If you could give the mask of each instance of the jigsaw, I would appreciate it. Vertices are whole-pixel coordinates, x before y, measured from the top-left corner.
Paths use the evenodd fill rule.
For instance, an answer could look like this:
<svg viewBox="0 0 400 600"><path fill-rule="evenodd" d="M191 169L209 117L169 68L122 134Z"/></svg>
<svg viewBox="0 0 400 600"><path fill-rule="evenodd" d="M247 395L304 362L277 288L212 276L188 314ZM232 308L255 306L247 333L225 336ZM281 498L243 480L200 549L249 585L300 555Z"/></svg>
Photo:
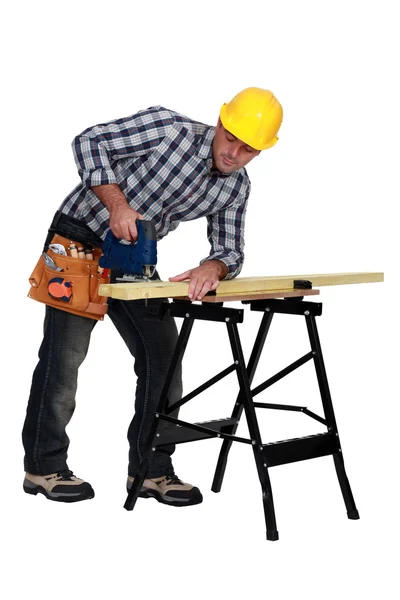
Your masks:
<svg viewBox="0 0 400 600"><path fill-rule="evenodd" d="M124 275L116 280L124 282L148 281L154 273L157 261L157 246L155 224L151 221L141 220L137 220L136 224L138 235L137 241L133 243L122 242L116 238L110 229L103 244L103 254L99 260L99 266L103 268L112 269L118 269Z"/></svg>

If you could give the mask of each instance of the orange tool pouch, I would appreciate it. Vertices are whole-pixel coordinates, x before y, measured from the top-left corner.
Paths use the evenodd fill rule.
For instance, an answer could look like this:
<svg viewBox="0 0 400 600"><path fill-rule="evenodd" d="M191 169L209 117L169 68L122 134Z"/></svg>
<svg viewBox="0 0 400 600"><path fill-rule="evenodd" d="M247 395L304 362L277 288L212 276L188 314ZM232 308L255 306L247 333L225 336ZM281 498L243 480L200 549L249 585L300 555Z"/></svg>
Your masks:
<svg viewBox="0 0 400 600"><path fill-rule="evenodd" d="M39 259L29 279L31 286L28 297L67 312L97 320L103 320L108 308L107 297L97 295L99 285L110 281L110 273L105 269L103 274L98 272L98 261L102 253L101 248L94 248L92 252L93 260L60 255L48 248L47 253L55 262L57 266L64 270L56 271L47 266L42 255ZM51 239L51 244L61 244L67 249L72 241L57 234Z"/></svg>

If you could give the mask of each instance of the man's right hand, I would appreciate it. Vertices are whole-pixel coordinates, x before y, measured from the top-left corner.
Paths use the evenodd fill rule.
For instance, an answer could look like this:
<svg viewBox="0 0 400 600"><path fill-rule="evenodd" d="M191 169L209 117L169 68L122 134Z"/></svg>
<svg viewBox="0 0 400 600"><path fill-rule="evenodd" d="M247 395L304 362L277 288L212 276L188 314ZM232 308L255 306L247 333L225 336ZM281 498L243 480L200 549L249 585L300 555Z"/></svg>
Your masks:
<svg viewBox="0 0 400 600"><path fill-rule="evenodd" d="M144 218L138 212L128 206L125 201L125 206L121 204L113 207L110 212L110 227L113 233L117 238L129 241L136 241L138 236L137 232L136 221Z"/></svg>
<svg viewBox="0 0 400 600"><path fill-rule="evenodd" d="M117 184L102 184L104 185L94 186L91 188L108 210L110 215L110 228L114 235L119 239L123 239L129 241L137 241L137 235L136 220L145 218L129 206L123 193Z"/></svg>

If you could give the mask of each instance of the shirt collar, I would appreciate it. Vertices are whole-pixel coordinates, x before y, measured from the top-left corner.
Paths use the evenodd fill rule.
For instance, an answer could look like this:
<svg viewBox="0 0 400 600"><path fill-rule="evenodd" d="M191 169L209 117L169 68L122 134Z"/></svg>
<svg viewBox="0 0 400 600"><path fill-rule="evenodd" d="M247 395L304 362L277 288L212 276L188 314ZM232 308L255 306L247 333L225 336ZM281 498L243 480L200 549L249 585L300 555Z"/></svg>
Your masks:
<svg viewBox="0 0 400 600"><path fill-rule="evenodd" d="M202 137L198 146L197 153L200 158L205 159L212 159L212 144L214 139L215 133L215 127L208 127L205 131Z"/></svg>
<svg viewBox="0 0 400 600"><path fill-rule="evenodd" d="M207 128L198 146L197 155L202 159L206 160L206 164L210 175L214 175L224 177L229 176L213 168L212 153L212 146L215 134L216 127L209 126L211 127Z"/></svg>

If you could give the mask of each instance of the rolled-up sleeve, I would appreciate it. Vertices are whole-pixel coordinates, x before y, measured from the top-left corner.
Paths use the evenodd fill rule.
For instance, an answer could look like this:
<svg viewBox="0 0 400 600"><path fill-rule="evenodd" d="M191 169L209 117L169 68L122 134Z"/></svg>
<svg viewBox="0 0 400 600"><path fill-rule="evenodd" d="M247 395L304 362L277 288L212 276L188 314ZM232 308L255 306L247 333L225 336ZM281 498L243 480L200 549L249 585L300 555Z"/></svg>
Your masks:
<svg viewBox="0 0 400 600"><path fill-rule="evenodd" d="M210 255L201 261L201 264L207 260L219 260L225 263L228 269L228 273L225 279L231 279L237 276L241 271L244 259L244 243L245 217L250 191L250 184L249 184L245 195L237 198L234 202L225 209L211 215L207 217L208 224L207 231L208 239L211 245Z"/></svg>
<svg viewBox="0 0 400 600"><path fill-rule="evenodd" d="M113 167L116 161L126 158L145 155L157 147L164 138L169 128L174 121L171 111L157 106L139 112L129 117L113 121L86 129L73 140L72 146L75 160L79 174L84 184L88 187L106 184L113 184L117 182Z"/></svg>

